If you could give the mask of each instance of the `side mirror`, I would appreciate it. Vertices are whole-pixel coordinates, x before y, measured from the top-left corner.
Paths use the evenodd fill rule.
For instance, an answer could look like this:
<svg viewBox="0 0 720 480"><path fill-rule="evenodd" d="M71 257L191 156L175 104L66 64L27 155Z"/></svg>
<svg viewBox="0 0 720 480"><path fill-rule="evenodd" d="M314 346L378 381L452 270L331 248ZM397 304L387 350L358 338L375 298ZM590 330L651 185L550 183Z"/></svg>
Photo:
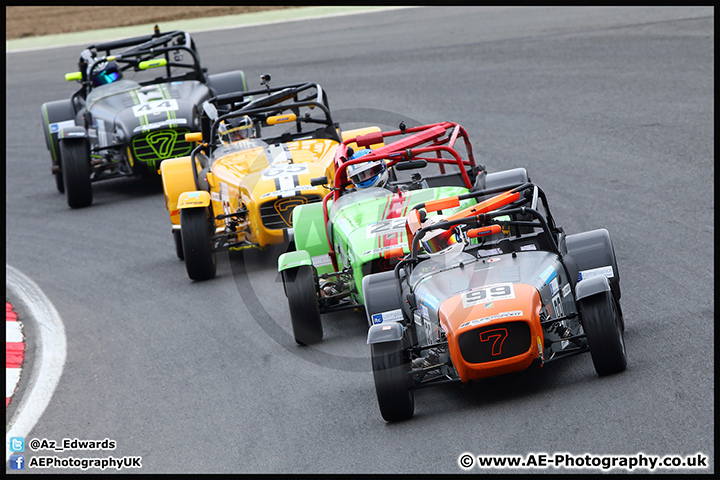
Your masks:
<svg viewBox="0 0 720 480"><path fill-rule="evenodd" d="M328 180L326 176L321 176L323 177L318 177L311 179L311 183L310 181L311 186L319 186L327 184Z"/></svg>
<svg viewBox="0 0 720 480"><path fill-rule="evenodd" d="M420 160L416 160L404 161L394 165L394 168L399 171L423 168L427 166L428 162L422 159Z"/></svg>

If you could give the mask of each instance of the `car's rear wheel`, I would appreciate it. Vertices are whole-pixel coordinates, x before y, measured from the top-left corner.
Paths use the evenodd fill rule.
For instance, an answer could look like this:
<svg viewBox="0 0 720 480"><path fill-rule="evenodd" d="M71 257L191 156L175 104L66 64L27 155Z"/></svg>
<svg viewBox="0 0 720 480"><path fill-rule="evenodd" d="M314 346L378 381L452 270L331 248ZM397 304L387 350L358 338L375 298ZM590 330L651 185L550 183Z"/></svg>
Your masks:
<svg viewBox="0 0 720 480"><path fill-rule="evenodd" d="M72 208L81 208L91 205L93 199L92 194L89 146L86 139L75 139L71 140L65 140L60 142L61 165L61 171L62 181L68 205Z"/></svg>
<svg viewBox="0 0 720 480"><path fill-rule="evenodd" d="M319 308L315 276L312 266L308 265L300 266L283 271L283 277L286 294L288 298L289 308L294 336L297 343L303 345L309 345L320 342L323 337L323 331Z"/></svg>
<svg viewBox="0 0 720 480"><path fill-rule="evenodd" d="M410 364L410 360L406 354L402 340L388 342L371 344L371 353L373 373L377 397L382 417L389 422L401 421L411 418L414 412L414 391L408 388Z"/></svg>
<svg viewBox="0 0 720 480"><path fill-rule="evenodd" d="M180 260L184 260L184 255L182 239L181 232L180 230L174 230L172 231L177 256Z"/></svg>
<svg viewBox="0 0 720 480"><path fill-rule="evenodd" d="M181 240L188 276L194 280L206 280L216 276L216 259L211 238L211 224L207 208L190 208L181 210L180 214L181 222Z"/></svg>
<svg viewBox="0 0 720 480"><path fill-rule="evenodd" d="M602 376L620 372L626 369L627 361L623 329L614 298L611 292L604 292L581 300L579 302L583 327L586 335L595 369L598 375Z"/></svg>

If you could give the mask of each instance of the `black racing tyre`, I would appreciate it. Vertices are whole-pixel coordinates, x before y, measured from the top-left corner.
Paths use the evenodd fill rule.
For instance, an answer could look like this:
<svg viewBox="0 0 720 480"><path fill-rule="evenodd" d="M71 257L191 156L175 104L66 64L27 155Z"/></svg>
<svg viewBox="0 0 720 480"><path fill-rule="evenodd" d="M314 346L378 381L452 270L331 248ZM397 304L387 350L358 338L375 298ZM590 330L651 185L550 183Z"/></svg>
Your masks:
<svg viewBox="0 0 720 480"><path fill-rule="evenodd" d="M207 208L190 208L181 210L181 240L188 276L193 280L206 280L216 277L216 259L211 238L211 230L212 226L209 218Z"/></svg>
<svg viewBox="0 0 720 480"><path fill-rule="evenodd" d="M323 337L323 331L319 308L315 276L312 266L308 265L300 266L283 271L283 277L286 294L288 298L289 308L294 336L297 343L303 345L309 345L320 342Z"/></svg>
<svg viewBox="0 0 720 480"><path fill-rule="evenodd" d="M623 330L619 314L615 304L614 298L611 292L604 292L581 300L579 302L583 327L586 335L595 369L598 375L603 376L624 371L627 365L627 361Z"/></svg>
<svg viewBox="0 0 720 480"><path fill-rule="evenodd" d="M59 193L65 193L64 183L63 178L62 171L58 171L55 173L53 173L54 179L55 179L56 187Z"/></svg>
<svg viewBox="0 0 720 480"><path fill-rule="evenodd" d="M402 345L402 341L371 344L371 353L373 373L377 397L382 417L389 422L401 421L411 418L414 412L414 391L408 388L410 364Z"/></svg>
<svg viewBox="0 0 720 480"><path fill-rule="evenodd" d="M182 239L181 232L180 230L174 230L172 232L175 245L176 253L177 257L181 260L184 260L184 255Z"/></svg>
<svg viewBox="0 0 720 480"><path fill-rule="evenodd" d="M91 205L93 199L91 181L90 177L91 173L89 149L87 140L82 139L60 141L61 169L61 174L68 205L72 208L81 208Z"/></svg>

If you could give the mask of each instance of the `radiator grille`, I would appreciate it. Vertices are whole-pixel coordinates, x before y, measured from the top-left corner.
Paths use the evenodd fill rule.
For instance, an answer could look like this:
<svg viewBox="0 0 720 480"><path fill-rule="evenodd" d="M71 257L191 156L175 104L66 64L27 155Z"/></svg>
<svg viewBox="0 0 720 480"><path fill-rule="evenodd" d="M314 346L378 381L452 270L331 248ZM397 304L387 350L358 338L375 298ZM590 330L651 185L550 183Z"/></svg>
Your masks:
<svg viewBox="0 0 720 480"><path fill-rule="evenodd" d="M522 354L528 351L531 345L530 328L526 322L509 322L476 328L463 333L457 338L462 357L469 363L481 363L503 359Z"/></svg>
<svg viewBox="0 0 720 480"><path fill-rule="evenodd" d="M154 131L147 134L134 137L132 141L132 149L134 158L138 161L145 162L152 171L157 170L159 162L166 159L190 155L192 148L192 143L184 141L184 135L190 131L186 128L179 128Z"/></svg>
<svg viewBox="0 0 720 480"><path fill-rule="evenodd" d="M278 230L287 229L292 227L291 213L294 208L299 205L321 201L323 199L318 195L300 195L289 197L281 197L261 204L259 210L262 222L265 228L271 230Z"/></svg>

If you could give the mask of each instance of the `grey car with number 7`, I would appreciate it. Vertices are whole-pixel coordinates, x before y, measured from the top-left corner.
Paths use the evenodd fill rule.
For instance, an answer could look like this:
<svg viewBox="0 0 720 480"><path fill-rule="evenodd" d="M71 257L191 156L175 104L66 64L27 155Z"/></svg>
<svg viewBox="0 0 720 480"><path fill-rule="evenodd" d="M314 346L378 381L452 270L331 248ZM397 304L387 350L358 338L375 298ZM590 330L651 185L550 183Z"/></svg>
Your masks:
<svg viewBox="0 0 720 480"><path fill-rule="evenodd" d="M608 231L604 228L568 235L556 223L550 212L546 195L537 185L528 182L506 191L481 191L417 205L407 216L406 228L410 251L391 271L369 275L362 280L369 329L367 341L370 346L376 392L382 417L387 421L406 420L414 414L414 390L449 382L470 382L541 366L589 351L597 374L602 376L622 372L627 366L619 274L613 245ZM427 217L427 213L482 195L487 199L451 215Z"/></svg>

